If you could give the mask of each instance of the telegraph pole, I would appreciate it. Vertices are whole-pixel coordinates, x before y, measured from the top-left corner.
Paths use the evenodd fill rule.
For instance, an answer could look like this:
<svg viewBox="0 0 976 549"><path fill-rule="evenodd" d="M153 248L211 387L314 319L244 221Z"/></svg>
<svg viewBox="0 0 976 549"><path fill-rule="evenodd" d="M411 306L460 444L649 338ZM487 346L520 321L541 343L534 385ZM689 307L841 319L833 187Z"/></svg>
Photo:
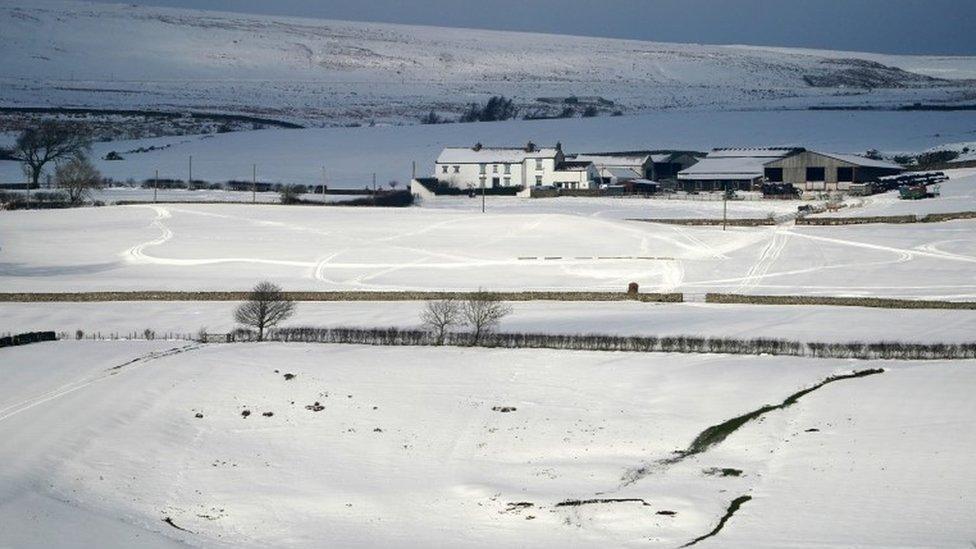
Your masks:
<svg viewBox="0 0 976 549"><path fill-rule="evenodd" d="M158 173L158 169L155 170L154 185L154 193L153 202L155 203L157 202L158 194L158 182L159 178Z"/></svg>
<svg viewBox="0 0 976 549"><path fill-rule="evenodd" d="M724 186L723 201L723 231L727 230L726 229L727 223L727 213L728 191L728 185L727 182Z"/></svg>
<svg viewBox="0 0 976 549"><path fill-rule="evenodd" d="M376 203L376 174L374 171L372 174L372 178L373 194L372 192L373 200L373 204L375 207Z"/></svg>
<svg viewBox="0 0 976 549"><path fill-rule="evenodd" d="M189 156L188 171L188 184L191 190L192 190L193 186L192 169L192 155Z"/></svg>
<svg viewBox="0 0 976 549"><path fill-rule="evenodd" d="M256 203L256 164L252 164L252 203Z"/></svg>

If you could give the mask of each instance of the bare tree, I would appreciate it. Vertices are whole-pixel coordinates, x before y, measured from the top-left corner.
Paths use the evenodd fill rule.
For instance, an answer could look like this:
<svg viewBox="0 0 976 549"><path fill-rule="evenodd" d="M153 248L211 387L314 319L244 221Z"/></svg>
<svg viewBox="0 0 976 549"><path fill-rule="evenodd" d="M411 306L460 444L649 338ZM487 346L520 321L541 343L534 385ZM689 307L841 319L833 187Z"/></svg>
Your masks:
<svg viewBox="0 0 976 549"><path fill-rule="evenodd" d="M399 181L395 180L392 180L388 182L388 186L389 186L391 190L395 190L399 185Z"/></svg>
<svg viewBox="0 0 976 549"><path fill-rule="evenodd" d="M50 120L42 122L38 127L25 129L16 141L13 153L14 158L22 163L26 174L30 180L28 187L28 201L31 186L37 186L45 166L52 162L58 163L88 151L91 143L86 130L79 124Z"/></svg>
<svg viewBox="0 0 976 549"><path fill-rule="evenodd" d="M496 330L502 318L511 313L511 308L491 293L480 290L472 295L463 303L462 312L466 325L470 327L472 336L472 345L479 345L485 337Z"/></svg>
<svg viewBox="0 0 976 549"><path fill-rule="evenodd" d="M263 340L265 330L272 327L293 315L295 308L295 303L286 297L280 287L268 281L258 283L248 296L247 300L239 306L235 312L235 319L238 323L258 329L258 342Z"/></svg>
<svg viewBox="0 0 976 549"><path fill-rule="evenodd" d="M421 321L423 326L436 334L437 341L437 345L442 345L449 329L453 326L460 324L462 317L462 311L461 304L454 299L436 300L426 301L424 309L421 313Z"/></svg>
<svg viewBox="0 0 976 549"><path fill-rule="evenodd" d="M55 174L55 185L66 192L71 203L77 205L90 196L92 190L101 188L102 176L86 156L79 154L57 167Z"/></svg>

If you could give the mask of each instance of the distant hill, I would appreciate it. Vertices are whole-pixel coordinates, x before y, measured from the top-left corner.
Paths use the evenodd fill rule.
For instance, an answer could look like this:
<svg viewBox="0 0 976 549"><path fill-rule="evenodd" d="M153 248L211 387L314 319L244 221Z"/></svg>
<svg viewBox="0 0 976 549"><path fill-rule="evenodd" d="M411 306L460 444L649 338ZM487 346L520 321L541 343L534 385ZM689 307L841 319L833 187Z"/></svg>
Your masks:
<svg viewBox="0 0 976 549"><path fill-rule="evenodd" d="M349 22L51 0L0 0L0 31L4 49L0 61L0 106L41 106L219 112L261 117L314 126L379 123L414 123L431 111L448 120L459 117L469 102L482 102L495 93L515 98L521 116L580 116L588 105L596 116L678 108L725 110L745 108L799 108L828 105L894 105L964 101L976 95L976 57L919 57L757 47L674 44L571 36Z"/></svg>

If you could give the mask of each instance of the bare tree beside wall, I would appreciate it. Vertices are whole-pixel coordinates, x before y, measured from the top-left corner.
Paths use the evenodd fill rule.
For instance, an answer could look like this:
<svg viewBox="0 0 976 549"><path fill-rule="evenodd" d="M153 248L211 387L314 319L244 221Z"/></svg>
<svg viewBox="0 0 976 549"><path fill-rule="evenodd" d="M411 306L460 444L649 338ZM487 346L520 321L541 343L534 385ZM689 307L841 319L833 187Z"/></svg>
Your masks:
<svg viewBox="0 0 976 549"><path fill-rule="evenodd" d="M264 281L256 285L249 295L247 300L239 306L235 312L235 320L240 324L254 328L258 331L258 341L263 341L265 330L275 326L293 315L295 310L295 303L285 295L280 287L268 281Z"/></svg>
<svg viewBox="0 0 976 549"><path fill-rule="evenodd" d="M421 314L421 322L424 327L435 334L437 345L442 345L448 331L451 327L459 324L462 319L462 308L460 303L453 299L444 299L446 300L427 301Z"/></svg>
<svg viewBox="0 0 976 549"><path fill-rule="evenodd" d="M50 120L42 122L38 127L25 129L17 139L13 151L14 158L21 162L29 181L27 192L29 201L31 186L37 187L44 168L50 163L58 163L87 152L90 146L90 139L85 128L81 124Z"/></svg>
<svg viewBox="0 0 976 549"><path fill-rule="evenodd" d="M55 185L67 194L70 202L75 205L82 203L85 199L90 197L92 191L101 188L102 176L86 156L79 154L57 167L55 174Z"/></svg>
<svg viewBox="0 0 976 549"><path fill-rule="evenodd" d="M471 345L479 345L485 337L496 330L501 320L512 312L511 307L499 300L497 296L485 291L478 291L470 296L464 303L462 309L462 314L466 324L470 328L472 337Z"/></svg>

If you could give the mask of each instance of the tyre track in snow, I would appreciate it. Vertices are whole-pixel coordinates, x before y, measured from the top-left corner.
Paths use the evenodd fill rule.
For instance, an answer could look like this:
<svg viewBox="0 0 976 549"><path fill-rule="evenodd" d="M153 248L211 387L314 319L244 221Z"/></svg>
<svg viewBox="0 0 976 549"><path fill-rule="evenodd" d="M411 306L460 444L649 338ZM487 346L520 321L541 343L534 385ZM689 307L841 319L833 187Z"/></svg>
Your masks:
<svg viewBox="0 0 976 549"><path fill-rule="evenodd" d="M6 406L0 410L0 423L23 412L78 391L96 383L104 381L131 370L130 366L143 364L178 354L192 351L202 348L203 344L196 343L159 351L153 351L108 368L98 374L90 375L17 403Z"/></svg>
<svg viewBox="0 0 976 549"><path fill-rule="evenodd" d="M788 242L790 233L785 228L777 227L773 232L773 236L763 249L758 260L753 265L749 270L738 288L738 293L743 293L755 288L766 275L774 264L779 258L784 250Z"/></svg>

